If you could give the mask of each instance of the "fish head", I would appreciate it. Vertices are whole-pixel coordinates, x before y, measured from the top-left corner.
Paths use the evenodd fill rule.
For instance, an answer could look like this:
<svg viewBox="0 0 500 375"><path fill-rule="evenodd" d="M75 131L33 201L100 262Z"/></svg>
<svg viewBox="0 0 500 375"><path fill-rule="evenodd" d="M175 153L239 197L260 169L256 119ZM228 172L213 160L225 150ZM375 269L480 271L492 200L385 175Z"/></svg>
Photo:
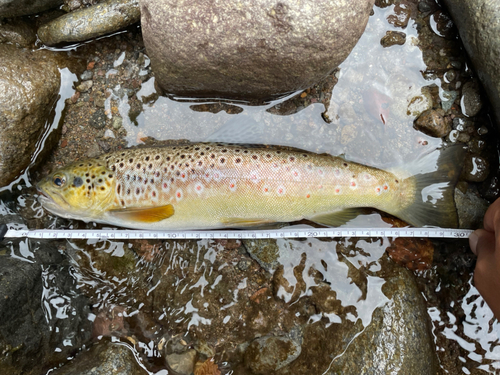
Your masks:
<svg viewBox="0 0 500 375"><path fill-rule="evenodd" d="M107 209L113 204L115 193L115 173L106 167L102 162L94 160L89 160L82 162L72 163L52 173L40 181L37 185L37 190L40 192L39 201L45 209L54 214L67 218L72 218L87 221L94 220L98 220Z"/></svg>

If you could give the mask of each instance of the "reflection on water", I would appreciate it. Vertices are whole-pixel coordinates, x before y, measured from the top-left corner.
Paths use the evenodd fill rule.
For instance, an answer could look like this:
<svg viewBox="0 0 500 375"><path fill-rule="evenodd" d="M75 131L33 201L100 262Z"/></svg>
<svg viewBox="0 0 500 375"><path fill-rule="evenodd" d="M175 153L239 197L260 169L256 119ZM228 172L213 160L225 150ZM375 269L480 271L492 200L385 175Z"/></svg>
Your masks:
<svg viewBox="0 0 500 375"><path fill-rule="evenodd" d="M9 241L2 250L6 257L36 265L40 269L42 314L50 331L62 330L61 321L73 321L51 350L65 354L53 367L100 339L112 338L133 348L141 364L152 373L171 373L182 364L192 369L213 359L223 374L245 374L259 361L252 349L271 336L280 338L291 350L278 353L291 362L290 367L275 363L276 373L361 373L363 364L372 363L374 368L404 373L418 367L423 373L438 366L448 373L477 373L477 369L493 373L500 368L499 326L471 283L472 263L464 244L449 243L444 253L439 242L408 240L418 248L424 248L428 257L421 270L429 267L433 253L437 258L428 271L422 271L416 284L413 275L387 258L386 251L397 252L402 243L383 238L356 240L347 238L324 241L316 239L267 241L255 244L250 241L56 241L49 244L35 241ZM133 71L124 52L117 53L114 62L102 74L108 83L101 106L111 124L102 138L124 137L129 146L142 143L145 138L278 144L338 155L372 166L393 167L413 160L445 143L415 130L412 123L421 112L436 107L453 108L461 79L448 72L444 79L422 51L426 41L414 18L409 18L406 27L389 22L396 11L394 6L376 8L357 47L326 84L270 103L247 103L158 97L151 74L149 60L145 54L137 69L141 82L135 93L115 79ZM58 228L93 227L89 224L62 220L42 212L31 189L0 201L0 214L4 221L30 227ZM405 44L383 47L380 42L387 31L405 32ZM355 220L358 226L388 226L377 214ZM69 258L64 266L51 259L42 262L38 257L45 252ZM467 130L460 118L449 143L455 143ZM73 73L62 73L68 92L60 94L65 99L72 94ZM435 17L430 19L432 30L439 32ZM448 65L457 67L455 55ZM63 108L63 99L58 104L58 112Z"/></svg>

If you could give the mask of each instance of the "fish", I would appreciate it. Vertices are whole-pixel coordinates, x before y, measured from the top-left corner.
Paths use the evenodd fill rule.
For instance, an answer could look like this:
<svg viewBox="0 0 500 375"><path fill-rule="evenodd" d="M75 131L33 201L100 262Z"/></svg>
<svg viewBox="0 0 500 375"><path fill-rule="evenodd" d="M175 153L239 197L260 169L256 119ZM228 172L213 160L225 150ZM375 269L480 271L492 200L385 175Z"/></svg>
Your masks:
<svg viewBox="0 0 500 375"><path fill-rule="evenodd" d="M39 202L50 213L66 218L130 228L152 230L184 230L226 228L240 228L306 220L328 226L338 226L359 215L362 208L373 208L397 217L414 226L457 227L457 216L453 195L454 187L460 174L464 150L458 145L435 151L399 169L385 170L349 161L342 157L274 146L210 143L187 143L178 145L133 148L104 154L96 158L74 162L49 174L36 185L39 192Z"/></svg>

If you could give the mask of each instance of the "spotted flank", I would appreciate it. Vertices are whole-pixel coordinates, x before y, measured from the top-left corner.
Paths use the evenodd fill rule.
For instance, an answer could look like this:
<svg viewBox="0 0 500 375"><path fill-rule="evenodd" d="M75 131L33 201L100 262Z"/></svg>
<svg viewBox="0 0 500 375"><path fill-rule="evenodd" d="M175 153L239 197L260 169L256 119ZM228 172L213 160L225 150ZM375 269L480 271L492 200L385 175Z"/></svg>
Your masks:
<svg viewBox="0 0 500 375"><path fill-rule="evenodd" d="M247 226L275 222L287 222L307 219L328 225L337 225L357 214L359 208L370 207L384 211L417 226L426 225L449 227L456 225L456 216L452 194L463 152L459 147L438 150L402 169L412 170L413 176L403 178L400 174L369 167L325 154L315 154L304 151L260 146L249 147L235 144L191 143L183 145L149 148L138 148L105 154L98 158L70 164L46 177L37 185L42 205L50 212L65 217L140 229L200 229Z"/></svg>

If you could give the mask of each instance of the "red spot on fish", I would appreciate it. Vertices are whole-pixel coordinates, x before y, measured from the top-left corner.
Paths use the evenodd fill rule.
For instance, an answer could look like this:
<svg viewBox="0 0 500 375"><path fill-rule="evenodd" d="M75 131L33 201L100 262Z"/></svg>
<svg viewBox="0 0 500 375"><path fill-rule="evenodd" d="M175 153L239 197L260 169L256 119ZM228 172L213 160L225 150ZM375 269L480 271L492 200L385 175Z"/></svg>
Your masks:
<svg viewBox="0 0 500 375"><path fill-rule="evenodd" d="M181 198L181 193L179 192L177 192L176 196L178 197L176 198Z"/></svg>
<svg viewBox="0 0 500 375"><path fill-rule="evenodd" d="M335 190L335 194L336 192L337 194L340 193L340 189L338 188L336 188Z"/></svg>
<svg viewBox="0 0 500 375"><path fill-rule="evenodd" d="M307 193L306 198L310 198L310 194L308 194Z"/></svg>
<svg viewBox="0 0 500 375"><path fill-rule="evenodd" d="M278 191L279 194L282 194L283 193L283 189L281 188L279 188Z"/></svg>
<svg viewBox="0 0 500 375"><path fill-rule="evenodd" d="M231 185L230 183L230 188L234 188L235 186L236 185L232 183Z"/></svg>
<svg viewBox="0 0 500 375"><path fill-rule="evenodd" d="M350 183L351 187L355 187L356 185L357 184L353 181Z"/></svg>
<svg viewBox="0 0 500 375"><path fill-rule="evenodd" d="M264 192L268 192L268 188L266 187L262 190L264 190Z"/></svg>
<svg viewBox="0 0 500 375"><path fill-rule="evenodd" d="M199 184L197 187L196 185L196 188L199 192L201 190L201 186Z"/></svg>
<svg viewBox="0 0 500 375"><path fill-rule="evenodd" d="M377 187L376 190L377 193L380 193L381 190L380 187Z"/></svg>
<svg viewBox="0 0 500 375"><path fill-rule="evenodd" d="M167 183L163 183L163 188L167 189L166 188L168 187Z"/></svg>
<svg viewBox="0 0 500 375"><path fill-rule="evenodd" d="M388 186L386 185L384 185L383 189L386 190L388 190Z"/></svg>

